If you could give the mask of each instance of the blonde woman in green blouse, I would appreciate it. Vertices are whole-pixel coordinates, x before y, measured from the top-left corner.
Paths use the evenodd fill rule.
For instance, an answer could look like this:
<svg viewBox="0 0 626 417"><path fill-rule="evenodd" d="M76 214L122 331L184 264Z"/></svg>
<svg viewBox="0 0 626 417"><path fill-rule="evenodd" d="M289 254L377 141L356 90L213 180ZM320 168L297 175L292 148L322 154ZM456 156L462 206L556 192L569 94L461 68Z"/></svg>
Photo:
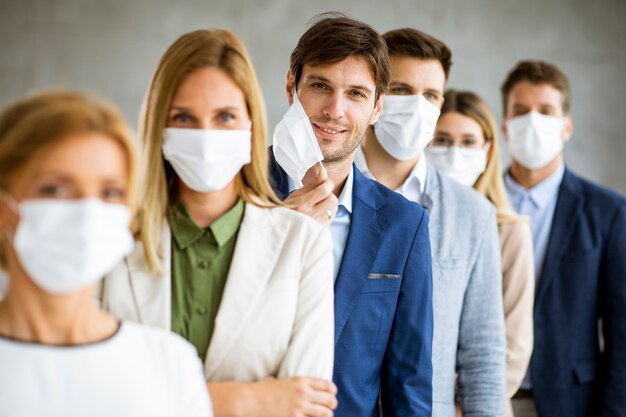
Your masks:
<svg viewBox="0 0 626 417"><path fill-rule="evenodd" d="M333 290L331 241L328 230L301 214L279 206L268 181L265 111L261 92L246 49L235 35L225 30L199 30L181 36L167 51L159 63L146 96L140 129L144 152L144 185L137 246L132 254L103 282L101 297L104 307L119 317L175 331L193 343L204 362L206 378L217 416L244 415L289 415L295 413L310 416L329 416L336 403L332 374L334 341Z"/></svg>

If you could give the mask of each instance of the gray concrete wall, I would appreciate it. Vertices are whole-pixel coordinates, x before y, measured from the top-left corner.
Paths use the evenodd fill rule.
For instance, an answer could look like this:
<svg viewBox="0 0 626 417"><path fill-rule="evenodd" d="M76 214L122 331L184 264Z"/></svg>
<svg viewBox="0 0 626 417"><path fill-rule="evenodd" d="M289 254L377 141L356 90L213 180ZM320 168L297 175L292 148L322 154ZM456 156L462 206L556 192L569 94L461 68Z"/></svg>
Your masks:
<svg viewBox="0 0 626 417"><path fill-rule="evenodd" d="M197 28L222 27L236 32L250 49L267 101L271 130L287 107L284 84L289 55L311 16L323 11L338 10L369 23L382 32L391 29L410 26L422 29L446 41L453 51L454 62L449 85L456 88L471 89L483 96L499 120L501 115L499 87L506 73L520 58L539 58L549 60L561 66L569 76L573 90L574 137L566 147L566 160L570 167L587 177L626 194L625 84L626 64L626 0L392 0L365 2L361 0L302 2L279 0L242 1L238 0L0 0L0 106L34 89L52 86L72 87L107 97L117 104L134 125L145 89L158 60L169 44L181 34Z"/></svg>

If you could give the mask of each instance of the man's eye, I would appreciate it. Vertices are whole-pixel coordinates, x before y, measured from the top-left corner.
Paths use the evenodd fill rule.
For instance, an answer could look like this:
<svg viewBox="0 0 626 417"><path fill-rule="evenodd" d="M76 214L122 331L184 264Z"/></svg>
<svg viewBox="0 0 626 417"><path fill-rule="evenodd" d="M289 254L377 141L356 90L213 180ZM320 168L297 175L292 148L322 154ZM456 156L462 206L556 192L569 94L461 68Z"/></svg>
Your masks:
<svg viewBox="0 0 626 417"><path fill-rule="evenodd" d="M437 100L437 98L438 98L436 94L428 92L425 92L423 96L429 101L433 102Z"/></svg>
<svg viewBox="0 0 626 417"><path fill-rule="evenodd" d="M360 98L366 98L365 94L359 91L352 91L351 94L352 96Z"/></svg>
<svg viewBox="0 0 626 417"><path fill-rule="evenodd" d="M390 94L395 95L406 95L410 94L409 90L407 88L403 87L394 87L390 89Z"/></svg>
<svg viewBox="0 0 626 417"><path fill-rule="evenodd" d="M322 83L313 83L311 86L315 89L327 89L327 88L326 84Z"/></svg>
<svg viewBox="0 0 626 417"><path fill-rule="evenodd" d="M439 137L435 136L432 142L434 146L447 146L447 147L451 146L451 142L449 138L443 137Z"/></svg>

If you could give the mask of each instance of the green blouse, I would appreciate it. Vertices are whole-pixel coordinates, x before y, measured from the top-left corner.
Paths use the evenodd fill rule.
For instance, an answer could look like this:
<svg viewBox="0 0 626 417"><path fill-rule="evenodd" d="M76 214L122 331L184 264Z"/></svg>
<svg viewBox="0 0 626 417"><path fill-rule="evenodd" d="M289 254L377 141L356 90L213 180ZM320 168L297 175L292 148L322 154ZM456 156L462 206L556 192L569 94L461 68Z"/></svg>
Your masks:
<svg viewBox="0 0 626 417"><path fill-rule="evenodd" d="M182 203L178 203L170 213L169 222L172 233L172 307L171 324L172 330L186 339L196 347L199 357L204 360L213 333L215 320L223 293L236 242L237 234L243 217L245 204L240 198L235 206L218 218L207 229L198 227L188 213Z"/></svg>

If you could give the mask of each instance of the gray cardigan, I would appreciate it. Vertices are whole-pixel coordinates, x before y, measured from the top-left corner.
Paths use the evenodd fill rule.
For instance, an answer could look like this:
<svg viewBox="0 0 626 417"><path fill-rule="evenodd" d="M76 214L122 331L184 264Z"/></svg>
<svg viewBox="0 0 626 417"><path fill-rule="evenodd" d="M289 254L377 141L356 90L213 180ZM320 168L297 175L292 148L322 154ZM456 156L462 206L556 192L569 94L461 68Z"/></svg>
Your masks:
<svg viewBox="0 0 626 417"><path fill-rule="evenodd" d="M458 375L458 397L461 403L464 417L481 416L502 417L504 412L505 392L505 338L499 240L494 206L473 189L463 186L448 178L429 165L422 202L430 214L430 239L432 249L434 321L433 356L433 417L455 417L455 371Z"/></svg>

